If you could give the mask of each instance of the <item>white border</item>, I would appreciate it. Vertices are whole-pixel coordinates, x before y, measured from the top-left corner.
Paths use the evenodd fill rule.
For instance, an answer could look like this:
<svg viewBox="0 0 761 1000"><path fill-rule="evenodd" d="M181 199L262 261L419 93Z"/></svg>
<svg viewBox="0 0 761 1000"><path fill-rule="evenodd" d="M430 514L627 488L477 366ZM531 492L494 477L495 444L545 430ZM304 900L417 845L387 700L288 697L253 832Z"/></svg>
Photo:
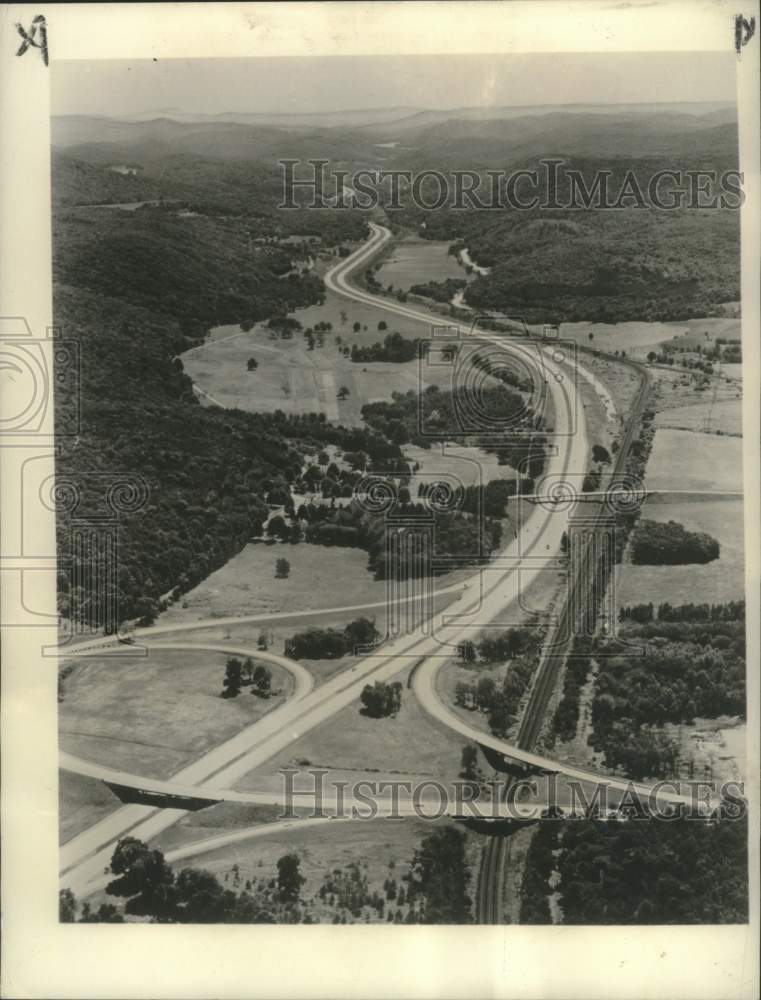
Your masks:
<svg viewBox="0 0 761 1000"><path fill-rule="evenodd" d="M61 925L57 922L57 774L55 660L40 658L40 646L56 641L52 628L4 629L3 724L3 995L9 997L348 997L352 996L626 998L749 998L757 996L757 916L750 927L642 928L403 928L103 926ZM736 7L759 22L758 3L609 3L544 1L539 3L97 4L4 7L0 12L0 258L2 262L0 315L25 315L37 339L51 323L48 76L34 50L16 60L15 20L28 24L37 12L47 16L52 58L148 58L480 52L488 39L488 52L575 51L731 51ZM759 106L758 35L738 62L742 161L747 199L743 214L743 346L748 609L759 607L759 448L751 430L759 429ZM12 547L19 492L8 447L0 448L3 552ZM757 762L759 632L758 619L749 619L749 730L756 742L747 760ZM35 587L35 602L53 609L55 580L51 571ZM754 806L750 845L758 845L758 769L748 777ZM20 611L13 588L3 587L2 621L15 620ZM37 540L52 552L52 517L41 520ZM754 853L753 912L758 913L757 857Z"/></svg>

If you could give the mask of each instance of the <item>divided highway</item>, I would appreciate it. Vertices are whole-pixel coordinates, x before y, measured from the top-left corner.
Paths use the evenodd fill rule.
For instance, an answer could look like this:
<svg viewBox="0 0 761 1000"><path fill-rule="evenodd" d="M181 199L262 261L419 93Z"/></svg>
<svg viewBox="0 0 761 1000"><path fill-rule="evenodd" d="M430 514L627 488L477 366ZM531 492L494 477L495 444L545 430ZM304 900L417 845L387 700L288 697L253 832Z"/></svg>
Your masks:
<svg viewBox="0 0 761 1000"><path fill-rule="evenodd" d="M356 702L365 684L392 678L416 660L420 662L413 679L414 691L427 711L448 728L532 766L589 782L591 787L599 782L621 789L629 783L564 765L492 737L469 725L441 700L435 686L437 670L458 645L508 610L558 554L567 519L537 505L521 525L519 533L489 565L475 572L465 583L456 585L463 592L453 614L452 607L433 616L426 629L418 627L387 642L378 650L316 689L300 688L298 695L170 779L185 794L190 786L208 791L231 789L235 782L346 706ZM144 806L124 806L63 846L61 853L63 883L81 895L91 892L108 864L116 841L127 833L147 841L177 821L185 811ZM557 447L549 459L547 474L563 479L568 473L580 473L586 468L588 451L582 407L577 407L573 394L573 370L546 350L542 359L546 373L546 390L552 394ZM374 296L349 284L349 275L371 259L392 236L386 228L371 223L372 237L363 247L331 269L325 276L325 286L345 297L431 325L438 319L419 309ZM536 368L538 347L512 343L479 331L479 338L489 339ZM190 625L162 626L138 634L139 638L151 639L160 632L185 631L208 624L198 622ZM106 642L100 639L64 651L69 656ZM260 619L261 615L239 619L217 619L208 626ZM683 797L663 792L660 800L684 801ZM76 771L76 759L70 758L65 765ZM188 648L199 648L190 640Z"/></svg>

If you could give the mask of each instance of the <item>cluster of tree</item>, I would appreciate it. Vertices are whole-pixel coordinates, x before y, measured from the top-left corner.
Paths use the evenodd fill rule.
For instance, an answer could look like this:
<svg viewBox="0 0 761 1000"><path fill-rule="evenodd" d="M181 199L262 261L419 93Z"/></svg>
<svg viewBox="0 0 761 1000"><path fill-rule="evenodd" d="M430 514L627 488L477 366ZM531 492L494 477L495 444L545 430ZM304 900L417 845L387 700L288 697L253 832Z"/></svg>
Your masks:
<svg viewBox="0 0 761 1000"><path fill-rule="evenodd" d="M124 917L120 912L117 907L109 903L101 903L97 910L93 910L89 902L85 901L82 905L80 914L76 898L71 889L64 889L59 891L59 922L66 923L124 923Z"/></svg>
<svg viewBox="0 0 761 1000"><path fill-rule="evenodd" d="M441 303L449 303L459 291L461 291L467 285L467 281L463 279L448 278L441 281L432 281L412 285L409 290L411 294L425 297Z"/></svg>
<svg viewBox="0 0 761 1000"><path fill-rule="evenodd" d="M333 919L334 923L346 922L347 916L360 921L366 908L374 910L377 917L382 919L385 914L386 899L392 897L370 890L368 876L356 862L352 862L343 869L337 868L325 874L318 893L319 898L329 907L334 907L337 912Z"/></svg>
<svg viewBox="0 0 761 1000"><path fill-rule="evenodd" d="M719 558L720 552L719 542L705 532L693 532L686 530L682 524L673 521L659 522L648 520L640 520L633 534L631 546L632 561L636 564L653 565L677 565L697 563L706 563Z"/></svg>
<svg viewBox="0 0 761 1000"><path fill-rule="evenodd" d="M552 891L549 879L556 865L554 852L558 849L558 841L562 832L559 823L549 820L539 822L530 842L525 861L520 892L520 924L533 925L545 925L553 923L549 902Z"/></svg>
<svg viewBox="0 0 761 1000"><path fill-rule="evenodd" d="M281 312L269 319L267 326L270 331L272 336L279 339L288 340L293 338L294 334L302 329L302 324L295 317L291 317Z"/></svg>
<svg viewBox="0 0 761 1000"><path fill-rule="evenodd" d="M480 520L461 510L435 510L431 526L431 512L427 504L404 502L408 492L402 487L393 512L407 519L420 518L421 530L433 532L432 552L424 552L403 544L393 549L389 545L390 533L397 533L401 537L410 528L409 519L406 526L398 528L386 522L384 516L371 514L357 501L342 507L312 505L312 520L307 522L305 541L315 544L359 548L368 552L368 566L378 579L385 579L391 574L400 579L423 576L431 572L430 555L437 564L432 571L443 572L447 559L455 559L464 566L486 562L502 541L502 526L499 520L487 517ZM305 512L309 518L309 505L305 505Z"/></svg>
<svg viewBox="0 0 761 1000"><path fill-rule="evenodd" d="M466 835L453 826L446 826L424 838L419 849L415 850L409 875L407 894L408 902L418 904L420 913L419 922L429 924L466 924L472 922L471 900L468 894L471 873L466 856Z"/></svg>
<svg viewBox="0 0 761 1000"><path fill-rule="evenodd" d="M481 711L487 715L491 731L496 735L503 736L516 719L521 700L530 685L538 664L543 638L543 633L539 629L520 628L508 630L497 636L487 636L477 644L467 640L460 648L461 657L467 663L475 663L478 658L487 663L510 663L501 687L490 676L482 676L474 683L458 682L455 687L455 703L467 709Z"/></svg>
<svg viewBox="0 0 761 1000"><path fill-rule="evenodd" d="M213 874L202 869L186 868L175 874L159 849L152 849L136 838L126 837L119 841L112 855L109 871L116 877L105 887L108 895L126 899L123 915L147 918L156 923L253 923L300 922L302 918L297 906L305 879L301 873L299 858L292 854L281 857L277 863L278 879L255 887L248 881L244 890L237 892L223 886ZM103 904L95 914L84 904L82 916L90 921L122 922L124 918L111 904ZM68 922L75 919L77 904L71 892L64 890L60 898L61 919ZM236 873L234 885L240 881Z"/></svg>
<svg viewBox="0 0 761 1000"><path fill-rule="evenodd" d="M376 643L380 635L375 626L375 622L362 616L350 622L343 630L331 628L312 627L294 635L285 641L284 654L293 659L336 659L360 649L372 646Z"/></svg>
<svg viewBox="0 0 761 1000"><path fill-rule="evenodd" d="M644 482L647 462L651 451L655 433L653 426L654 411L650 409L644 409L637 437L633 439L625 463L625 471L635 481ZM619 512L616 516L616 528L614 542L615 547L614 556L616 563L621 563L627 543L639 519L640 510L638 506L633 512ZM618 443L614 441L612 450L617 453Z"/></svg>
<svg viewBox="0 0 761 1000"><path fill-rule="evenodd" d="M352 344L350 351L351 362L361 363L388 362L403 363L417 359L427 352L430 346L430 340L425 338L406 338L396 331L387 335L382 342L377 342L371 345L364 346Z"/></svg>
<svg viewBox="0 0 761 1000"><path fill-rule="evenodd" d="M424 897L411 894L410 898L403 883L409 882L410 875L402 875L399 880L395 877L396 863L391 861L388 867L389 874L383 881L381 891L371 888L367 873L367 862L360 864L353 862L342 869L337 868L325 874L318 896L323 903L336 911L331 919L333 924L347 924L361 921L368 922L371 917L393 924L414 924L423 922Z"/></svg>
<svg viewBox="0 0 761 1000"><path fill-rule="evenodd" d="M503 479L489 481L486 485L471 485L463 488L460 509L471 514L482 515L493 518L505 518L507 501L518 493L527 494L533 492L534 484L531 478L509 480ZM434 482L420 482L418 489L418 497L424 500L435 500L438 484Z"/></svg>
<svg viewBox="0 0 761 1000"><path fill-rule="evenodd" d="M745 601L741 600L728 602L721 604L688 604L673 606L668 602L660 603L656 610L652 602L631 606L622 606L619 610L619 622L631 621L637 624L643 624L654 621L665 622L694 622L745 621Z"/></svg>
<svg viewBox="0 0 761 1000"><path fill-rule="evenodd" d="M579 718L581 690L586 682L591 668L591 641L578 635L573 642L570 653L567 658L564 673L562 694L552 718L550 729L552 737L567 741L575 736Z"/></svg>
<svg viewBox="0 0 761 1000"><path fill-rule="evenodd" d="M605 925L710 924L743 923L748 920L747 820L726 817L712 823L698 822L687 818L664 822L653 819L627 822L605 822L586 820L564 823L558 835L560 851L553 864L559 873L559 902L565 924ZM534 877L527 869L523 884Z"/></svg>
<svg viewBox="0 0 761 1000"><path fill-rule="evenodd" d="M424 448L430 448L432 440L451 440L476 439L477 444L483 435L486 443L492 443L495 433L521 435L537 418L526 409L522 396L504 386L481 386L475 399L471 387L459 386L452 390L441 390L432 384L422 394L411 390L405 393L393 392L391 400L365 404L362 408L362 415L367 425L400 444L411 442ZM491 433L484 436L484 427L492 423Z"/></svg>
<svg viewBox="0 0 761 1000"><path fill-rule="evenodd" d="M372 718L381 718L395 716L401 708L402 686L401 682L386 682L377 681L372 685L366 685L361 692L360 699L363 706L362 713Z"/></svg>
<svg viewBox="0 0 761 1000"><path fill-rule="evenodd" d="M653 728L667 723L692 723L696 717L713 718L725 714L744 718L746 710L744 619L725 619L716 607L713 618L706 620L661 621L629 626L621 635L633 641L648 640L644 650L600 657L592 706L593 746L604 753L606 762L611 767L623 767L629 776L640 778L674 772L677 747ZM744 613L735 601L724 613Z"/></svg>
<svg viewBox="0 0 761 1000"><path fill-rule="evenodd" d="M533 391L533 384L529 376L520 373L510 355L504 355L499 357L498 361L493 357L477 354L471 359L473 367L486 373L491 377L504 384L518 389L522 392L529 392Z"/></svg>
<svg viewBox="0 0 761 1000"><path fill-rule="evenodd" d="M251 685L251 693L263 698L269 698L272 693L272 673L267 667L260 663L255 664L251 657L247 657L242 661L235 657L229 657L226 662L222 694L222 698L233 698L240 694L244 685Z"/></svg>

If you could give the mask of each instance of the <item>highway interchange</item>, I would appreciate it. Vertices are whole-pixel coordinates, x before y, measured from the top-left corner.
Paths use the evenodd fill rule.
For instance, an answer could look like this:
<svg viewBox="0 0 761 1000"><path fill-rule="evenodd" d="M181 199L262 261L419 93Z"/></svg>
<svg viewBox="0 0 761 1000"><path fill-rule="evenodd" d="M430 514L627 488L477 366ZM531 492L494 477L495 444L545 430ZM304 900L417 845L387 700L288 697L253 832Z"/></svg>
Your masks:
<svg viewBox="0 0 761 1000"><path fill-rule="evenodd" d="M531 770L555 773L584 783L591 790L600 782L621 793L630 786L628 782L573 767L500 740L472 726L441 699L436 686L437 671L462 642L475 636L483 627L506 613L544 569L556 559L572 508L559 517L549 505L537 504L521 522L519 531L490 564L450 590L461 590L454 614L452 604L412 630L389 639L377 650L361 658L356 665L315 688L307 670L287 658L222 642L171 638L171 633L272 619L265 615L147 628L135 634L145 647L212 649L234 655L270 659L294 675L295 687L289 700L162 783L111 770L63 753L62 768L130 787L235 801L255 801L257 793L237 793L234 783L348 705L356 702L365 684L393 678L413 664L412 690L425 711L450 730L501 753ZM82 897L100 890L116 841L127 834L147 842L178 821L187 810L128 803L61 846L61 883ZM577 372L554 348L505 340L483 331L477 331L478 339L491 342L536 368L538 350L543 352L546 391L552 395L555 443L544 479L560 481L587 468L589 446L582 407L577 405L574 391ZM349 282L349 275L368 263L392 237L387 228L371 223L372 236L359 250L330 269L323 278L327 287L343 297L428 324L437 319L421 309L371 294ZM219 845L284 829L303 829L303 820L287 820L213 838ZM95 655L114 639L106 637L63 649L62 656ZM690 800L667 787L657 791L658 801L685 802ZM169 861L194 853L191 847L169 853ZM638 784L637 789L647 797L651 788ZM474 331L458 328L459 336L472 336ZM322 612L303 612L304 618L327 613ZM283 800L268 796L269 805ZM360 605L339 610L359 610Z"/></svg>

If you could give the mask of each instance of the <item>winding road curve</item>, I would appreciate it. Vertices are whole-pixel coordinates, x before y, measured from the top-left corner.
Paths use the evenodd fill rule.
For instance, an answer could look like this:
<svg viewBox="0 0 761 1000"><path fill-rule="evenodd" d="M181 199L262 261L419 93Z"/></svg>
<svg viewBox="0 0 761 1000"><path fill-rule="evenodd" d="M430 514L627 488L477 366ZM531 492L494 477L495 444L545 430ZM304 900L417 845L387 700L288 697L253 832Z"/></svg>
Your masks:
<svg viewBox="0 0 761 1000"><path fill-rule="evenodd" d="M307 691L305 681L298 695L173 777L169 783L186 795L189 787L220 791L228 789L244 775L353 702L368 682L391 679L417 659L413 688L424 708L443 725L467 738L489 746L532 767L558 773L595 785L603 783L616 790L631 787L625 780L594 774L523 750L472 727L440 699L435 684L438 669L462 641L509 609L557 555L568 519L538 505L525 519L520 532L490 564L454 588L463 591L453 614L450 609L434 614L427 628L400 635L317 688ZM179 819L185 810L126 805L61 847L62 883L81 895L91 892L108 864L116 840L128 833L147 842ZM582 408L576 407L572 389L572 371L548 349L542 358L547 390L553 395L557 452L549 458L547 475L563 476L586 469L588 450ZM347 283L349 275L372 257L392 236L386 228L371 223L372 235L368 243L325 274L325 286L344 297L429 324L438 320L422 311L372 295ZM271 614L156 627L137 634L141 640L166 633L273 618ZM491 341L535 367L541 346L528 347L479 331L479 337ZM100 639L63 650L68 657L113 641ZM686 797L661 789L657 801L682 802ZM146 780L126 775L123 783L145 788ZM77 758L67 758L65 766L78 770ZM282 614L284 618L326 613L317 612ZM262 656L258 651L238 651L237 655ZM200 646L190 641L182 645L196 649ZM642 793L650 792L649 786L640 785Z"/></svg>

